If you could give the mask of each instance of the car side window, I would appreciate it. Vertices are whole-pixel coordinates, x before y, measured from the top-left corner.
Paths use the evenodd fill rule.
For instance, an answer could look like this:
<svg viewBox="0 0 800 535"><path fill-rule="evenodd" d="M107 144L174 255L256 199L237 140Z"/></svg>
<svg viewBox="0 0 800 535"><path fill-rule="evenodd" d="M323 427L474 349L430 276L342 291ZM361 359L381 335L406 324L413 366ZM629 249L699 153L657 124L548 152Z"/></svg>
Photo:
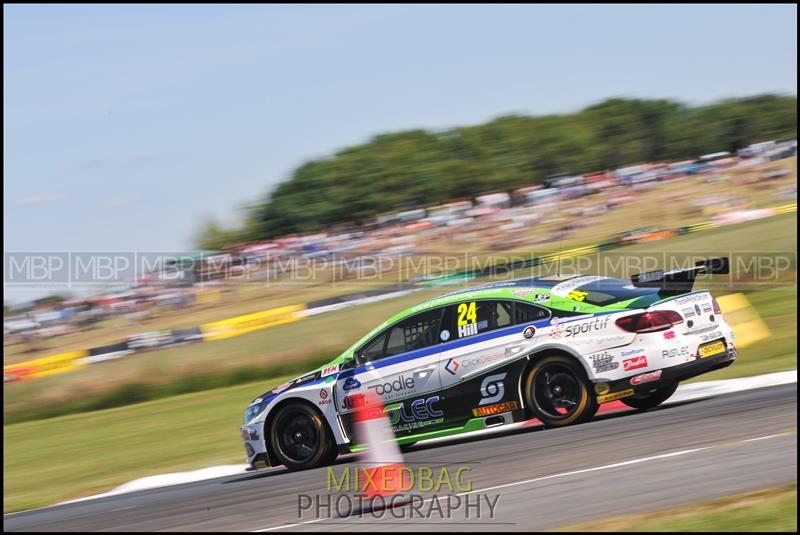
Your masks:
<svg viewBox="0 0 800 535"><path fill-rule="evenodd" d="M428 347L434 345L438 342L439 330L443 311L442 307L414 315L397 323L369 342L358 352L361 361L374 361L383 358Z"/></svg>
<svg viewBox="0 0 800 535"><path fill-rule="evenodd" d="M550 314L546 308L524 303L516 302L515 305L515 317L514 324L528 323L548 318Z"/></svg>
<svg viewBox="0 0 800 535"><path fill-rule="evenodd" d="M490 300L476 300L472 301L466 301L449 306L444 323L445 329L454 338L459 339L505 327L512 325L513 303L508 301Z"/></svg>
<svg viewBox="0 0 800 535"><path fill-rule="evenodd" d="M383 354L387 335L386 331L375 338L360 350L359 353L360 359L364 361L372 361L380 358Z"/></svg>

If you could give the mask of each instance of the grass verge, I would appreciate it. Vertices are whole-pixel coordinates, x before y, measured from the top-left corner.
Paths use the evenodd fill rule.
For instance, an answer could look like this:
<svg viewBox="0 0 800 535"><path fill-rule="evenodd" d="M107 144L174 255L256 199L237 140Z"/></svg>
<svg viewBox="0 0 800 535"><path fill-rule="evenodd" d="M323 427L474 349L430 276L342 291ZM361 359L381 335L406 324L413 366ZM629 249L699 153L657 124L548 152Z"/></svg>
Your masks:
<svg viewBox="0 0 800 535"><path fill-rule="evenodd" d="M57 501L105 491L136 478L162 473L195 469L214 465L244 463L244 454L238 431L247 402L265 391L264 383L259 382L184 395L112 409L4 426L4 513L52 504ZM275 381L281 382L291 377L274 377Z"/></svg>
<svg viewBox="0 0 800 535"><path fill-rule="evenodd" d="M747 532L751 531L766 532L797 532L797 491L796 483L788 486L768 489L733 496L685 507L632 516L621 517L567 527L559 531L646 532Z"/></svg>

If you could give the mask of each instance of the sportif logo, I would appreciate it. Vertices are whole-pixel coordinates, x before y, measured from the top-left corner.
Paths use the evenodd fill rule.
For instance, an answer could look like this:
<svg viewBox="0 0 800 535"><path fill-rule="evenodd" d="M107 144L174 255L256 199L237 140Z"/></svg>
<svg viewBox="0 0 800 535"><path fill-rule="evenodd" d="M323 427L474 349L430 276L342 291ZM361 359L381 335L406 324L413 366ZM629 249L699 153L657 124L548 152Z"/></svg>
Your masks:
<svg viewBox="0 0 800 535"><path fill-rule="evenodd" d="M643 355L629 359L623 360L624 371L629 371L645 367L648 365L646 357Z"/></svg>
<svg viewBox="0 0 800 535"><path fill-rule="evenodd" d="M378 395L385 395L394 392L400 392L409 389L413 389L415 385L414 378L407 378L402 375L393 381L376 385L372 385L367 388L375 390Z"/></svg>
<svg viewBox="0 0 800 535"><path fill-rule="evenodd" d="M487 376L483 379L480 390L482 397L479 403L480 406L491 404L500 401L504 396L504 384L503 382L507 375L507 373L501 373Z"/></svg>
<svg viewBox="0 0 800 535"><path fill-rule="evenodd" d="M348 377L345 381L343 385L343 390L348 391L360 388L362 386L360 382L353 377Z"/></svg>
<svg viewBox="0 0 800 535"><path fill-rule="evenodd" d="M598 317L591 321L584 322L574 325L567 325L565 329L566 337L570 338L593 331L597 331L605 329L609 323L610 317L606 315L603 317Z"/></svg>

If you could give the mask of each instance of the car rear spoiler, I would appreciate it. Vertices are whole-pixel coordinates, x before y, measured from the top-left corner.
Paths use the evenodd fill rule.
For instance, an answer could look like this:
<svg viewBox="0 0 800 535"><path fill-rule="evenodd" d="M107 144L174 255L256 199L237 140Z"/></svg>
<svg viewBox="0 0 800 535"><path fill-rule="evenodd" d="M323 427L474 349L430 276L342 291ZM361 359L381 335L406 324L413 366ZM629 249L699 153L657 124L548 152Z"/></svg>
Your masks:
<svg viewBox="0 0 800 535"><path fill-rule="evenodd" d="M631 277L632 284L637 287L659 288L659 294L665 297L690 292L697 274L701 273L716 274L730 274L728 256L697 261L694 267L690 268L667 271L660 270L636 274Z"/></svg>

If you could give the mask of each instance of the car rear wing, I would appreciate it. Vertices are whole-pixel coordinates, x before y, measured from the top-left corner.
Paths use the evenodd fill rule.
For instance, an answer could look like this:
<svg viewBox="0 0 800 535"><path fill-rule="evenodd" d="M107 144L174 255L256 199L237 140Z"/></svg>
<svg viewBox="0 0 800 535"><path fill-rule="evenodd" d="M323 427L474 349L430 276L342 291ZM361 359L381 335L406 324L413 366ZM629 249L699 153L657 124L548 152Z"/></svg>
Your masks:
<svg viewBox="0 0 800 535"><path fill-rule="evenodd" d="M660 270L636 274L631 277L632 284L637 287L659 288L659 295L666 296L677 295L691 291L696 277L699 273L718 274L730 274L728 256L697 261L694 267L690 268L667 271Z"/></svg>

